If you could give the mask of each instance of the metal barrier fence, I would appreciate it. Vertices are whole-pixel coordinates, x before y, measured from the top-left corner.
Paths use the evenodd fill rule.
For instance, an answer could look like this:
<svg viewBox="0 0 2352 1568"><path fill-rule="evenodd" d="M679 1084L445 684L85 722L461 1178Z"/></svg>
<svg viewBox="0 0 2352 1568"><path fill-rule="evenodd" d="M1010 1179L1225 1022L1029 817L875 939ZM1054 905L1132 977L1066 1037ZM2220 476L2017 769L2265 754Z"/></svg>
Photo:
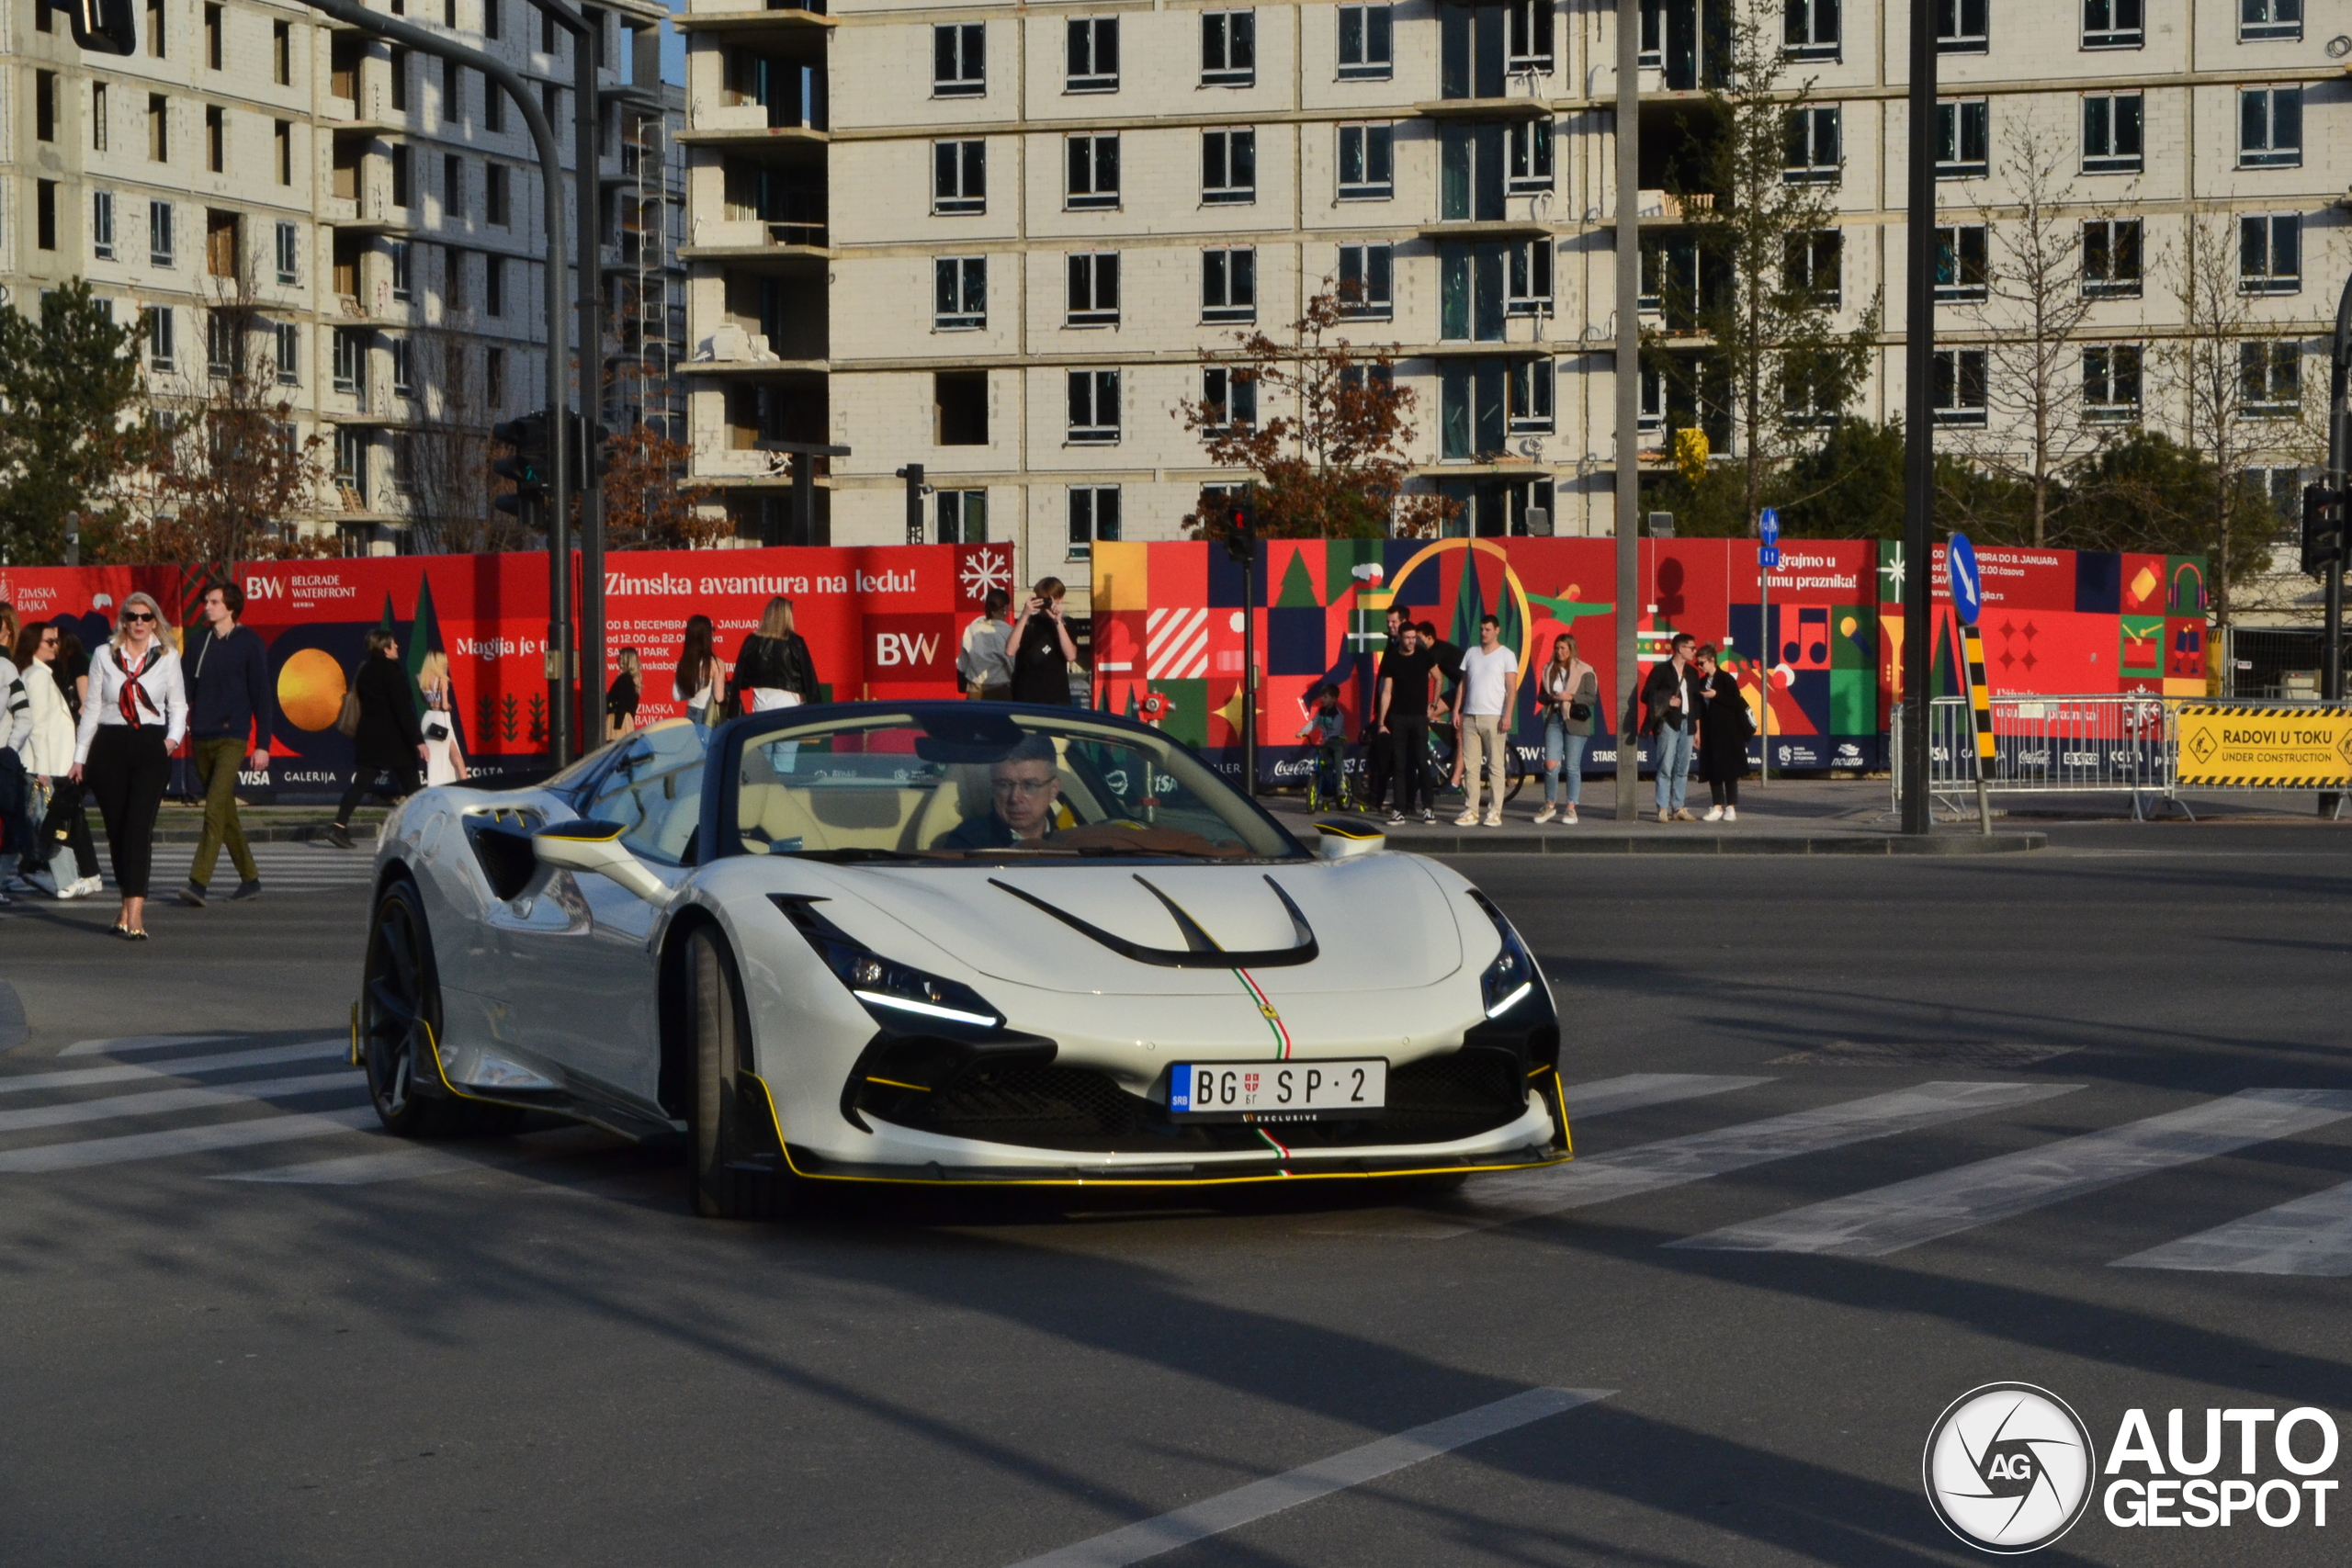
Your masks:
<svg viewBox="0 0 2352 1568"><path fill-rule="evenodd" d="M2181 755L2182 716L2224 714L2257 728L2273 716L2289 724L2343 719L2344 711L2289 702L2217 705L2206 700L2134 694L2052 695L2012 694L1991 698L1996 752L1982 780L1983 795L2130 793L2137 820L2156 802L2166 803L2194 818L2183 794L2327 790L2334 779L2289 769L2267 777L2235 774L2199 778L2214 760L2200 757L2184 783ZM1966 697L1937 697L1929 703L1929 795L1936 805L1962 816L1958 801L1979 795L1974 718ZM1893 805L1900 812L1903 710L1894 712L1891 739Z"/></svg>

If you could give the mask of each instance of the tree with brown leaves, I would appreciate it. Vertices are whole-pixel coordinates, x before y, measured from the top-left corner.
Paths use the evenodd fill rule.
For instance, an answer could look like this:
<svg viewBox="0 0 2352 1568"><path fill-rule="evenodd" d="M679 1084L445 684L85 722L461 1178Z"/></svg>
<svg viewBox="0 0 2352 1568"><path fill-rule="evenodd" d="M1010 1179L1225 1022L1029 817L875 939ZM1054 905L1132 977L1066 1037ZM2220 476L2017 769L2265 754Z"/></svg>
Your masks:
<svg viewBox="0 0 2352 1568"><path fill-rule="evenodd" d="M606 469L603 483L606 544L610 549L707 548L732 532L732 520L723 514L706 517L701 508L712 491L685 479L693 448L646 423L611 434L605 444Z"/></svg>

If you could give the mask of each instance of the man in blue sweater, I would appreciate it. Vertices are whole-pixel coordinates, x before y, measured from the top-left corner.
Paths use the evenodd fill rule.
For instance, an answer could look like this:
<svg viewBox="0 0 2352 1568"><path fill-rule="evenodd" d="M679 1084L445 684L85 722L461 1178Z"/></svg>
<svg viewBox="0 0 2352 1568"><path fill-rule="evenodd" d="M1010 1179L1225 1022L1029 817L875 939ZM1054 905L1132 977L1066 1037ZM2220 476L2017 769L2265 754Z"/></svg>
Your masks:
<svg viewBox="0 0 2352 1568"><path fill-rule="evenodd" d="M242 881L231 898L247 899L260 893L258 870L242 829L234 792L242 766L266 770L276 715L266 648L255 632L236 624L245 600L242 589L232 581L214 584L203 594L201 625L191 636L181 661L187 683L191 754L206 796L204 821L182 900L199 908L207 903L207 886L224 840Z"/></svg>

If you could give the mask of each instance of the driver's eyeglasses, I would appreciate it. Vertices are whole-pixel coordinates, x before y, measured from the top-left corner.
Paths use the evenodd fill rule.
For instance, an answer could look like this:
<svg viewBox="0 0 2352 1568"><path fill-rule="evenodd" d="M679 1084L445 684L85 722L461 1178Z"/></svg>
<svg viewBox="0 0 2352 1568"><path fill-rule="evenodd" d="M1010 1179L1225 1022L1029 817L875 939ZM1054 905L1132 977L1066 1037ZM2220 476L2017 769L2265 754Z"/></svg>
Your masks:
<svg viewBox="0 0 2352 1568"><path fill-rule="evenodd" d="M997 779L991 781L994 792L1000 794L1016 794L1027 795L1041 795L1053 786L1057 781L1050 779Z"/></svg>

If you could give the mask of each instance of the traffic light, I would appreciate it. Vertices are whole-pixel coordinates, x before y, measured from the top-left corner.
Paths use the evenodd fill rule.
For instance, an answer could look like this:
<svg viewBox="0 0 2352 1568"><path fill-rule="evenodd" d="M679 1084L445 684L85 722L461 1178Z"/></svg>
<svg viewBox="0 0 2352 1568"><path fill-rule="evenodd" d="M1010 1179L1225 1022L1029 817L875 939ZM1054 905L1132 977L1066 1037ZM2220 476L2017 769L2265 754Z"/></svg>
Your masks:
<svg viewBox="0 0 2352 1568"><path fill-rule="evenodd" d="M492 439L512 448L512 455L495 459L491 466L493 474L514 481L514 491L496 497L498 510L518 516L543 502L550 477L549 423L544 410L514 421L494 424L492 431Z"/></svg>
<svg viewBox="0 0 2352 1568"><path fill-rule="evenodd" d="M575 491L584 492L595 479L602 479L609 470L609 463L606 445L610 434L601 423L575 413L572 425L573 441L571 452Z"/></svg>
<svg viewBox="0 0 2352 1568"><path fill-rule="evenodd" d="M77 46L84 51L124 56L135 54L137 46L135 10L131 0L57 0L57 7L67 10L71 33ZM36 0L36 5L48 6L51 0Z"/></svg>
<svg viewBox="0 0 2352 1568"><path fill-rule="evenodd" d="M2308 575L2321 575L2345 560L2345 494L2322 485L2311 485L2303 491L2301 570Z"/></svg>
<svg viewBox="0 0 2352 1568"><path fill-rule="evenodd" d="M1257 541L1254 488L1243 487L1228 491L1223 503L1224 543L1230 558L1247 566L1254 558L1254 547Z"/></svg>
<svg viewBox="0 0 2352 1568"><path fill-rule="evenodd" d="M906 542L911 545L924 543L923 497L931 491L925 481L925 467L921 464L910 464L896 470L896 476L905 480L905 516Z"/></svg>

